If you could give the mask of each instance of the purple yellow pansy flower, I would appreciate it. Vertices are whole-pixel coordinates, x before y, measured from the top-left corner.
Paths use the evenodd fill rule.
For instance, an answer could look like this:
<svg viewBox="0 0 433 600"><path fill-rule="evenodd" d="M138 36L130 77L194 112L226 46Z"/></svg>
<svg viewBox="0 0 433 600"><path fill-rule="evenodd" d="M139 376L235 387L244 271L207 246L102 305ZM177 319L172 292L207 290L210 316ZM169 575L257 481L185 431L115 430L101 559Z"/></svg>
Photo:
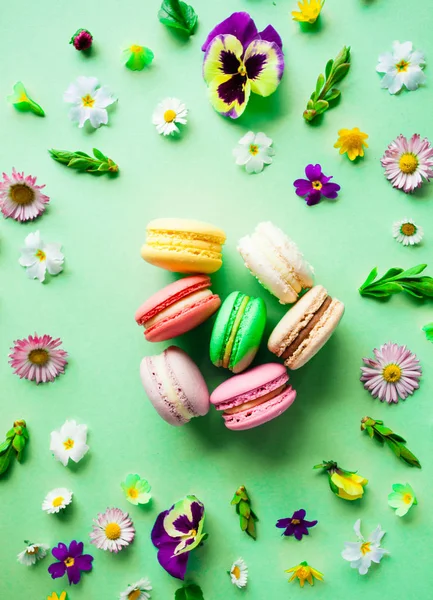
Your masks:
<svg viewBox="0 0 433 600"><path fill-rule="evenodd" d="M276 90L282 77L284 69L284 58L281 38L273 27L269 25L259 33L254 22L247 12L237 12L215 27L209 35L201 48L205 53L203 68L203 75L209 89L209 95L211 103L216 110L225 116L236 118L242 115L247 105L251 92L263 96L268 96Z"/></svg>

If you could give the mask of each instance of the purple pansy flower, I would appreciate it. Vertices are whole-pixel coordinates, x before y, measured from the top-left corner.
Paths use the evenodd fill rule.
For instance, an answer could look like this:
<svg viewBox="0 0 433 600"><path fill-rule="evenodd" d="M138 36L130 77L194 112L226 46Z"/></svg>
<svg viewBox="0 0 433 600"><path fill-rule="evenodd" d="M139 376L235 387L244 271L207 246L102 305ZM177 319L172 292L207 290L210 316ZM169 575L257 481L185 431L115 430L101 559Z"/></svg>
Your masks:
<svg viewBox="0 0 433 600"><path fill-rule="evenodd" d="M197 547L208 535L203 533L204 517L204 505L194 496L188 496L173 505L170 509L159 513L151 533L152 542L158 550L158 562L173 577L184 580L190 551Z"/></svg>
<svg viewBox="0 0 433 600"><path fill-rule="evenodd" d="M284 72L284 57L282 49L282 41L279 35L273 27L269 25L259 33L254 22L247 12L238 12L233 14L214 28L208 36L201 49L205 52L203 68L203 76L208 86L211 103L216 110L226 116L237 118L244 112L251 92L264 96L271 95L277 88Z"/></svg>
<svg viewBox="0 0 433 600"><path fill-rule="evenodd" d="M276 527L279 528L285 529L282 535L287 536L294 536L297 540L301 540L304 535L309 535L308 528L314 527L318 522L317 520L311 521L305 520L306 512L303 508L294 512L291 518L280 519L276 524Z"/></svg>
<svg viewBox="0 0 433 600"><path fill-rule="evenodd" d="M93 558L90 554L83 554L83 543L73 540L68 547L64 543L60 543L52 549L52 554L59 562L54 563L49 566L48 571L53 579L63 577L67 573L70 585L79 583L81 576L81 571L91 571Z"/></svg>
<svg viewBox="0 0 433 600"><path fill-rule="evenodd" d="M335 183L330 183L332 176L327 177L322 173L321 164L310 164L305 168L305 173L308 179L298 179L294 181L294 185L296 188L296 194L299 196L304 197L308 206L311 206L319 203L322 197L322 196L331 199L337 198L339 189L341 189L339 185Z"/></svg>

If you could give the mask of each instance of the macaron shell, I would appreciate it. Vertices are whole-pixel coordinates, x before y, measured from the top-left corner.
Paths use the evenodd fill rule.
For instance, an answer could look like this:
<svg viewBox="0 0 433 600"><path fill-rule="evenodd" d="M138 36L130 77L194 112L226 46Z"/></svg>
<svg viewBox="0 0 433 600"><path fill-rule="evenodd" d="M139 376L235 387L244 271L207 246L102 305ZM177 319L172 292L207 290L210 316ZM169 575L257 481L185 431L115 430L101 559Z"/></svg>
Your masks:
<svg viewBox="0 0 433 600"><path fill-rule="evenodd" d="M247 305L237 332L234 344L232 349L229 368L235 373L239 373L246 369L252 362L259 348L263 335L266 323L267 314L265 302L260 298L251 298Z"/></svg>
<svg viewBox="0 0 433 600"><path fill-rule="evenodd" d="M223 302L219 311L216 317L211 336L210 343L210 361L216 366L221 366L222 362L222 356L224 352L224 343L229 329L234 319L233 311L240 293L236 291L229 294Z"/></svg>
<svg viewBox="0 0 433 600"><path fill-rule="evenodd" d="M296 391L290 386L280 394L269 401L259 405L249 410L232 415L223 415L226 427L231 430L236 431L252 429L276 418L288 409L294 403L296 396Z"/></svg>
<svg viewBox="0 0 433 600"><path fill-rule="evenodd" d="M164 246L157 248L144 244L141 250L141 256L147 262L153 265L172 272L188 274L197 273L206 273L210 274L219 270L222 265L222 259L213 252L203 250L199 251L195 250L184 249L175 245L171 246Z"/></svg>

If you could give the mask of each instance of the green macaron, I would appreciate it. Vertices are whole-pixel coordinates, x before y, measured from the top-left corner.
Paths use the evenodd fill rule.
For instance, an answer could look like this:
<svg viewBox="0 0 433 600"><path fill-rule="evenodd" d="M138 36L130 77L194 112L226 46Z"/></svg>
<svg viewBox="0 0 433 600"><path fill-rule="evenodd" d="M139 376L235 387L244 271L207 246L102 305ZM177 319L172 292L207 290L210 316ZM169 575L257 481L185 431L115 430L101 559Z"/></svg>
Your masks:
<svg viewBox="0 0 433 600"><path fill-rule="evenodd" d="M218 313L212 332L210 344L210 359L215 366L227 368L234 373L239 373L248 367L253 360L258 350L263 335L266 322L266 307L264 301L260 298L253 298L237 291L230 294L223 303Z"/></svg>

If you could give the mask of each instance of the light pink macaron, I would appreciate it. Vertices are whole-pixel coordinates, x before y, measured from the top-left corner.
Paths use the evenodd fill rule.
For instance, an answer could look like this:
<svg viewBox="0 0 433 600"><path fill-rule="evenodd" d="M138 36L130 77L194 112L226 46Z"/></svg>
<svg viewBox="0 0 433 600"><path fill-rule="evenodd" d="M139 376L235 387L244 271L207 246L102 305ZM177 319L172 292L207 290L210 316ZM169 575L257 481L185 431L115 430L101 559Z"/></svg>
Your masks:
<svg viewBox="0 0 433 600"><path fill-rule="evenodd" d="M144 335L149 342L158 342L168 340L181 335L201 324L217 311L221 304L220 298L210 290L211 280L207 275L198 275L177 280L162 289L147 300L135 313L135 319L138 324L144 326L145 330Z"/></svg>
<svg viewBox="0 0 433 600"><path fill-rule="evenodd" d="M211 395L210 401L218 410L223 411L223 417L227 428L233 430L244 430L253 428L263 424L277 417L290 407L296 397L296 392L288 383L289 376L286 369L283 365L275 363L268 363L248 370L227 380L215 389Z"/></svg>
<svg viewBox="0 0 433 600"><path fill-rule="evenodd" d="M187 423L191 418L206 415L209 410L209 392L205 381L199 369L192 359L181 349L175 346L171 346L160 354L143 358L140 367L140 375L143 386L150 401L160 416L171 425L178 426Z"/></svg>

